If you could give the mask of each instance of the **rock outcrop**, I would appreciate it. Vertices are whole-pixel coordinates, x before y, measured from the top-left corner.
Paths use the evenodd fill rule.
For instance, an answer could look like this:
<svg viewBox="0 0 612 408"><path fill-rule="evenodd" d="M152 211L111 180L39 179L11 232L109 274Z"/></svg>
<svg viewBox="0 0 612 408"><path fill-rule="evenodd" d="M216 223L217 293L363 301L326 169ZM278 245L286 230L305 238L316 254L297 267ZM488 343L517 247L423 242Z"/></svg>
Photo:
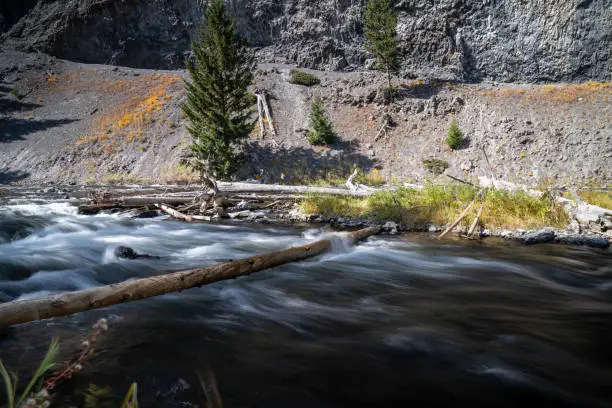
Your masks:
<svg viewBox="0 0 612 408"><path fill-rule="evenodd" d="M593 79L607 79L612 69L612 9L608 0L394 0L394 7L399 15L398 34L403 55L403 73L408 76L455 80L542 81L563 81ZM63 58L84 62L113 64L144 68L178 68L189 54L190 42L196 37L202 16L201 9L207 2L202 0L28 0L0 5L0 30L6 31L2 38L8 46L24 50L38 50ZM348 70L371 66L371 61L363 48L362 0L230 0L227 7L236 15L238 27L257 51L261 62L286 62L309 68L332 70Z"/></svg>

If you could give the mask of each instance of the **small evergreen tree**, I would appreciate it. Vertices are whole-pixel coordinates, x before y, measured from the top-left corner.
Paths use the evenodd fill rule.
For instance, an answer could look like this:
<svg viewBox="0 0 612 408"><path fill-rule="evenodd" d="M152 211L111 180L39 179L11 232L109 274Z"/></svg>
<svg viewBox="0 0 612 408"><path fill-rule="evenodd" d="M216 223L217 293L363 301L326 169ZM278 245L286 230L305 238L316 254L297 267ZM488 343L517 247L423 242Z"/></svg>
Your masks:
<svg viewBox="0 0 612 408"><path fill-rule="evenodd" d="M313 100L310 118L310 129L307 135L308 140L311 145L330 145L336 142L337 137L334 131L331 121L326 114L322 100L318 97Z"/></svg>
<svg viewBox="0 0 612 408"><path fill-rule="evenodd" d="M191 149L195 157L192 164L204 180L228 177L231 173L235 158L234 150L248 136L254 125L250 109L253 104L253 95L247 90L253 80L254 58L247 48L246 43L236 32L235 22L227 17L223 0L212 0L205 14L206 23L201 30L199 43L191 43L195 58L194 62L187 61L186 65L192 81L186 83L187 99L182 108L189 121L187 128L193 139Z"/></svg>
<svg viewBox="0 0 612 408"><path fill-rule="evenodd" d="M450 125L449 131L447 135L446 141L449 147L454 150L459 149L463 142L463 134L456 122L455 118L453 118Z"/></svg>
<svg viewBox="0 0 612 408"><path fill-rule="evenodd" d="M365 48L376 57L378 69L383 69L387 72L388 86L391 90L391 74L399 70L398 51L396 37L397 17L391 8L390 0L370 0L366 7L364 16L365 34Z"/></svg>

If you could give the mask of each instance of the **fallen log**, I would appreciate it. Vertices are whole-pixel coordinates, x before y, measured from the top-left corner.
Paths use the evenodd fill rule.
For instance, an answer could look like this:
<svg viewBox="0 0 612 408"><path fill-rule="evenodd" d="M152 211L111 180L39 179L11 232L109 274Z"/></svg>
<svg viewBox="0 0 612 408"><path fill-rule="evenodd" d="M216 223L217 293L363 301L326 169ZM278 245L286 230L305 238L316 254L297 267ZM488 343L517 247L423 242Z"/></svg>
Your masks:
<svg viewBox="0 0 612 408"><path fill-rule="evenodd" d="M483 192L480 190L476 196L465 209L455 221L443 232L437 237L437 241L441 239L449 233L452 229L456 227L467 214L474 204L481 196Z"/></svg>
<svg viewBox="0 0 612 408"><path fill-rule="evenodd" d="M101 211L117 209L136 209L161 203L165 204L178 205L189 203L193 200L193 197L171 197L173 196L167 197L162 196L158 197L150 196L152 197L121 197L111 201L92 204L86 204L78 206L78 213L83 214L90 215L99 213Z"/></svg>
<svg viewBox="0 0 612 408"><path fill-rule="evenodd" d="M302 260L319 255L330 250L333 244L330 237L309 244L219 264L208 267L175 272L141 279L131 280L105 286L40 298L0 303L0 327L9 326L53 317L64 316L127 302L158 296L172 292L181 291L214 282L235 278L278 266L283 264ZM380 227L372 227L348 233L343 237L351 243L355 243L379 232Z"/></svg>
<svg viewBox="0 0 612 408"><path fill-rule="evenodd" d="M261 184L238 182L219 182L219 188L227 195L230 193L268 193L301 194L310 193L336 195L348 195L363 196L372 194L374 191L351 191L346 188L320 187L310 186L297 186L270 184Z"/></svg>
<svg viewBox="0 0 612 408"><path fill-rule="evenodd" d="M189 215L184 214L166 205L162 204L156 204L156 207L160 208L161 210L174 218L181 219L188 222L192 222L193 221L193 217Z"/></svg>
<svg viewBox="0 0 612 408"><path fill-rule="evenodd" d="M478 225L478 223L484 207L484 203L482 203L474 220L467 233L467 236L470 237L473 235Z"/></svg>

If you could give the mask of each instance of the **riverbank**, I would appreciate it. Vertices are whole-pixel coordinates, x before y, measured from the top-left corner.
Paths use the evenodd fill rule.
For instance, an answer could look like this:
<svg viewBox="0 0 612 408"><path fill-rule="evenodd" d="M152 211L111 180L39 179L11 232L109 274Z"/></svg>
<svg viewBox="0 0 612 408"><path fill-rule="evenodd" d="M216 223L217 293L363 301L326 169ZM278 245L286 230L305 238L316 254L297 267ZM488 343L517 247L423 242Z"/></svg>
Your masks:
<svg viewBox="0 0 612 408"><path fill-rule="evenodd" d="M202 211L201 206L204 199L198 186L121 186L92 188L85 186L58 186L35 188L22 186L6 188L0 201L18 197L31 200L44 196L78 205L82 214L113 213L125 212L136 218L155 217L168 214L172 217L193 222L327 226L331 229L342 230L382 225L384 233L395 234L419 232L435 237L453 222L476 197L478 188L461 184L433 185L385 188L351 193L345 188L337 187L289 186L246 183L221 183L221 194ZM510 191L486 189L481 198L477 199L465 216L450 232L449 237L465 237L480 212L471 239L495 237L527 244L542 243L556 243L570 245L585 245L598 248L608 248L612 239L612 224L601 208L584 203L580 205L573 200L546 193L539 195L524 191ZM607 193L589 196L604 199ZM155 204L165 204L162 208Z"/></svg>

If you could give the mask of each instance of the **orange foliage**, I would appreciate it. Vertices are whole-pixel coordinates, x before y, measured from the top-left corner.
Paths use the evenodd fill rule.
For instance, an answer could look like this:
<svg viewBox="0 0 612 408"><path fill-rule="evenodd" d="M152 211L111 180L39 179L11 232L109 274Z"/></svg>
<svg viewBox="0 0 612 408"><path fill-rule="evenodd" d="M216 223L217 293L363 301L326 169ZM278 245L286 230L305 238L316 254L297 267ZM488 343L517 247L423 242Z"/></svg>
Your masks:
<svg viewBox="0 0 612 408"><path fill-rule="evenodd" d="M101 114L93 121L90 133L79 138L77 145L88 143L101 143L106 140L112 140L115 145L118 139L130 142L137 140L141 140L144 135L144 126L153 119L154 114L160 111L173 99L167 90L181 80L177 75L165 74L150 74L141 76L136 80L128 82L123 80L113 81L102 79L96 81L98 91L114 93L129 93L130 97L118 105ZM107 144L104 148L105 153L111 154L116 148Z"/></svg>
<svg viewBox="0 0 612 408"><path fill-rule="evenodd" d="M591 100L603 96L607 99L612 95L612 82L587 81L581 84L561 84L557 85L551 84L544 85L543 87L523 88L519 89L509 88L498 89L486 91L482 91L481 95L492 98L519 98L528 100L530 102L548 102L560 104L578 102L584 100Z"/></svg>

